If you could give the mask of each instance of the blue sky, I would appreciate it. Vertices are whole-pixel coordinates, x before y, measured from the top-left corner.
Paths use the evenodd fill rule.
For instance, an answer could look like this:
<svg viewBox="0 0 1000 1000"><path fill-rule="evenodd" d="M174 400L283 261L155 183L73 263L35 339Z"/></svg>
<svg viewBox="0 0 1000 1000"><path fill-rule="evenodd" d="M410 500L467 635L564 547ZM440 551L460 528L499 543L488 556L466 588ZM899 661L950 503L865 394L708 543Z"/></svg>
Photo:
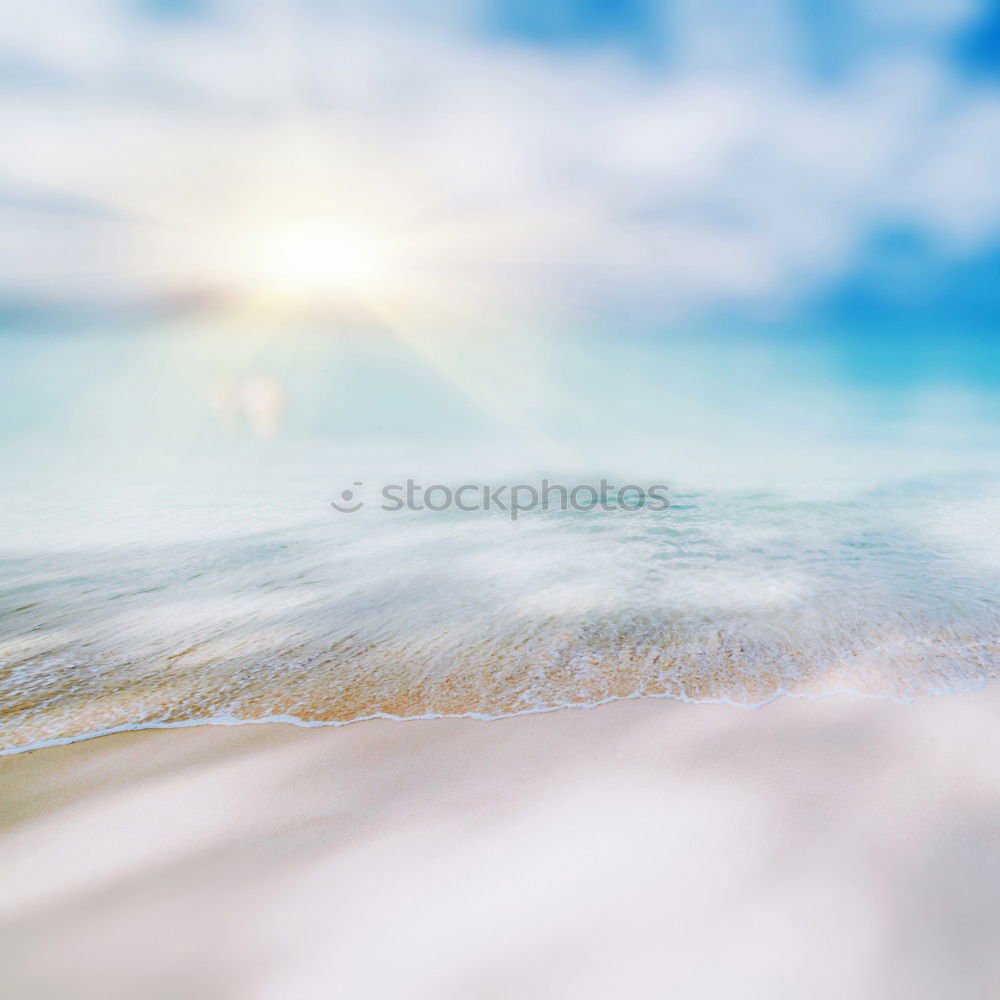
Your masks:
<svg viewBox="0 0 1000 1000"><path fill-rule="evenodd" d="M467 313L497 312L517 327L590 327L612 316L625 327L672 331L717 327L835 339L863 372L865 344L912 345L910 371L935 338L953 343L952 374L972 381L995 377L1000 295L1000 3L957 0L870 3L617 0L439 0L338 3L301 0L248 4L227 0L42 0L29 11L0 14L0 125L11 140L0 155L0 308L12 323L33 311L83 316L186 298L232 281L226 258L239 255L244 235L232 222L271 191L310 191L364 227L369 213L390 242L419 248L403 265L440 288L471 289ZM219 206L238 190L246 205ZM439 323L466 322L445 310Z"/></svg>
<svg viewBox="0 0 1000 1000"><path fill-rule="evenodd" d="M1000 75L1000 5L993 0L968 5L914 4L909 18L902 5L840 2L832 0L795 0L780 4L756 3L706 4L724 17L757 19L762 15L784 20L797 41L797 60L808 73L819 80L836 81L863 60L883 56L891 49L922 49L936 51L953 62L956 69L968 78L989 79ZM683 48L683 38L676 38L671 5L649 0L550 0L544 4L525 0L500 0L490 4L485 22L491 32L542 46L587 46L619 44L662 65L669 66L674 42ZM888 16L879 17L880 6Z"/></svg>

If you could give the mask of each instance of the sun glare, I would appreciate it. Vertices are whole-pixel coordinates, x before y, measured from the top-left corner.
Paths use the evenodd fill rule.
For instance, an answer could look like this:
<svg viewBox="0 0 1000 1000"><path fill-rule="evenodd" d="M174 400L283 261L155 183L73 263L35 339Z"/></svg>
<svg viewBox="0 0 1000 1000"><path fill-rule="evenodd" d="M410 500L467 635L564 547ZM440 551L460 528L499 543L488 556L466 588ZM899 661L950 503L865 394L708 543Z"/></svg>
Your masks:
<svg viewBox="0 0 1000 1000"><path fill-rule="evenodd" d="M319 301L335 299L363 299L378 292L390 280L392 268L388 242L365 230L333 222L307 220L263 229L247 239L245 255L241 262L239 279L253 296L296 301Z"/></svg>

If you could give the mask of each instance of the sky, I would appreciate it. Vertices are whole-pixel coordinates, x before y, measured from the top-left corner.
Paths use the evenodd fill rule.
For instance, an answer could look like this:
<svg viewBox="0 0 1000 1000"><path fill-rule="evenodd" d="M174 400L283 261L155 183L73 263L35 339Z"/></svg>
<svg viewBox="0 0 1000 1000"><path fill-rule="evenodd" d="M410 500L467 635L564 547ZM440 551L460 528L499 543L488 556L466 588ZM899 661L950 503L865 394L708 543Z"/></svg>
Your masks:
<svg viewBox="0 0 1000 1000"><path fill-rule="evenodd" d="M195 396L215 399L212 380L240 378L262 360L293 401L288 420L331 436L370 432L405 438L416 424L437 441L484 422L508 436L564 441L569 427L588 439L583 456L621 453L620 429L593 420L602 399L628 417L636 451L675 459L716 449L726 476L737 460L842 468L878 427L883 449L869 463L876 470L930 442L937 463L969 446L991 451L1000 425L1000 3L963 0L855 2L695 0L409 0L339 3L316 0L38 0L0 11L0 311L8 438L44 421L73 393L121 402L97 436L162 395L165 426L186 429ZM229 336L232 329L318 324L335 332L367 324L393 332L396 342L328 338L323 344ZM181 331L168 358L114 337L151 327ZM101 333L100 348L55 350L39 333L50 327ZM212 341L197 332L209 322L224 330Z"/></svg>
<svg viewBox="0 0 1000 1000"><path fill-rule="evenodd" d="M297 189L305 205L373 221L388 242L416 244L404 265L445 284L469 283L485 296L520 302L533 317L623 315L643 323L722 314L764 318L804 311L810 318L863 320L889 313L945 314L960 327L995 325L1000 193L1000 5L957 0L864 3L601 0L322 3L311 0L240 4L229 0L43 0L0 14L0 123L7 138L0 153L0 302L12 306L130 303L208 290L232 280L224 262L243 239L237 221L249 208Z"/></svg>

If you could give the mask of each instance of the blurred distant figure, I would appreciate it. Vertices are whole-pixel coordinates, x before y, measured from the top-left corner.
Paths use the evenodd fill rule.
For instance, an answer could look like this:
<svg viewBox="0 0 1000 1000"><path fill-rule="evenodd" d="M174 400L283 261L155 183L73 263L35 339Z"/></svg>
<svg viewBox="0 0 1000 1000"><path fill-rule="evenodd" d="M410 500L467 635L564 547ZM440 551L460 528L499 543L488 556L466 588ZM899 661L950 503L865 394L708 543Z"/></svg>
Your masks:
<svg viewBox="0 0 1000 1000"><path fill-rule="evenodd" d="M228 429L235 429L244 418L253 435L260 439L274 439L280 430L280 423L287 406L287 395L280 381L272 376L264 374L255 374L241 379L224 378L214 384L209 394L209 404L222 425Z"/></svg>

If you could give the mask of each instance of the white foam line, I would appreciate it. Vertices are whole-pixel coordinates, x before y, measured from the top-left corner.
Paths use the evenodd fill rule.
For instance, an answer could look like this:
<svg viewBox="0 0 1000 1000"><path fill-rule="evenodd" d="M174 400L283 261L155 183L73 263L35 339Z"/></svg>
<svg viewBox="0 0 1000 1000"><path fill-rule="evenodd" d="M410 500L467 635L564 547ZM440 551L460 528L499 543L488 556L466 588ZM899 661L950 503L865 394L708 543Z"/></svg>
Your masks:
<svg viewBox="0 0 1000 1000"><path fill-rule="evenodd" d="M779 690L759 703L744 703L728 698L709 698L699 699L671 694L638 694L611 697L590 703L568 703L493 715L481 713L452 713L403 716L386 713L376 713L347 720L305 720L292 715L282 714L250 719L221 716L186 720L123 725L69 737L63 737L0 750L0 757L8 756L77 743L121 733L203 726L236 726L258 724L285 723L301 728L339 727L378 719L399 722L427 721L437 719L469 719L486 722L573 709L593 709L616 702L638 700L673 700L691 704L708 704L725 705L745 710L758 710L782 697L816 700L833 696L847 696L870 700L891 701L901 705L908 705L925 698L950 696L975 693L984 690L988 682L982 677L975 685L943 691L930 691L909 697L859 691L847 688L814 693Z"/></svg>

